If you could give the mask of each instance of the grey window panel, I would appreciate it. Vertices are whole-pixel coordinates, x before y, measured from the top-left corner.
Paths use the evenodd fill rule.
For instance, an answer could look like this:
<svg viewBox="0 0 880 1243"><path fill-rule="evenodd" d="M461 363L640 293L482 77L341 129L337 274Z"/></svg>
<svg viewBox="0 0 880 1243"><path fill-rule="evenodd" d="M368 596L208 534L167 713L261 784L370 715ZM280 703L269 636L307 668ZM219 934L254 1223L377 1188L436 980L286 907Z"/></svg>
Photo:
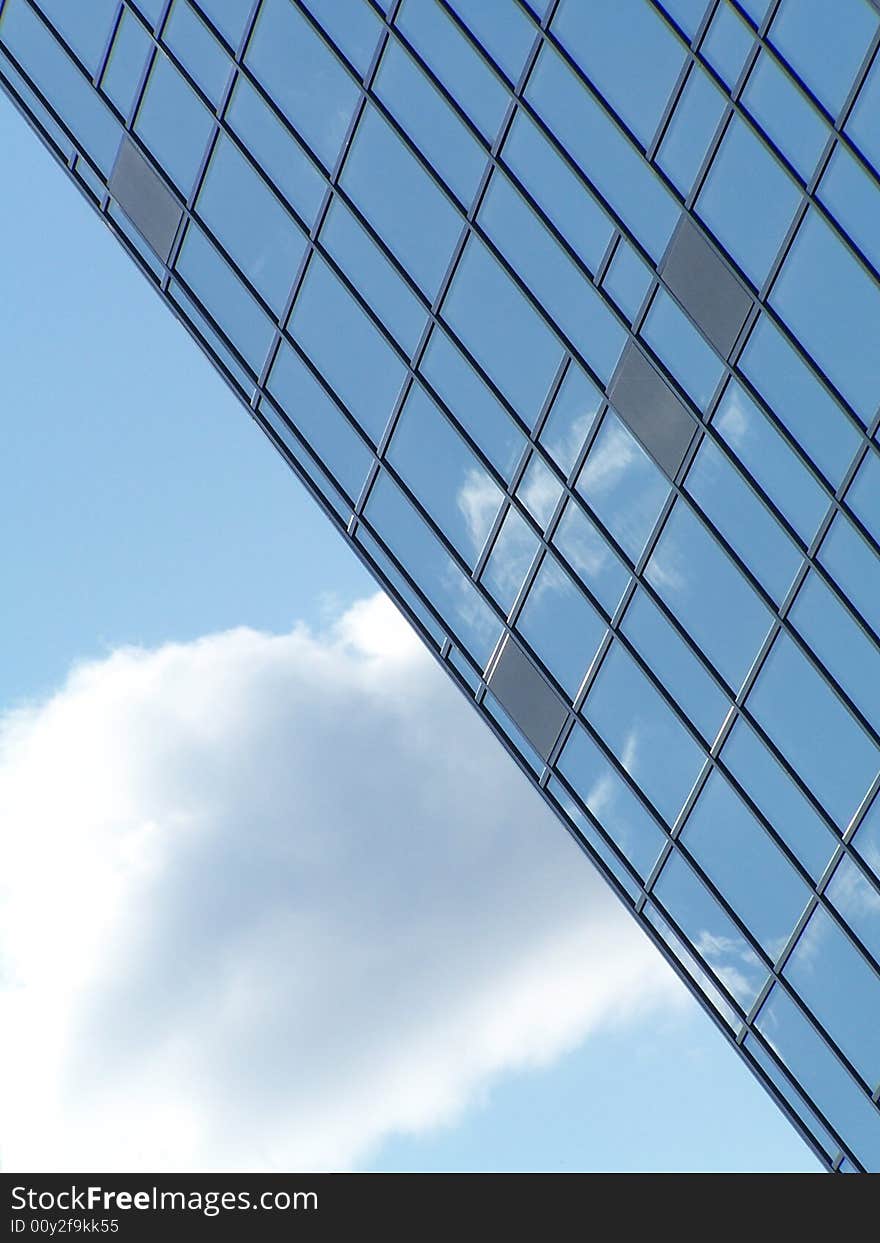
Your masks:
<svg viewBox="0 0 880 1243"><path fill-rule="evenodd" d="M167 262L182 215L182 208L162 179L129 139L123 138L108 184L109 191L132 223L163 263Z"/></svg>
<svg viewBox="0 0 880 1243"><path fill-rule="evenodd" d="M567 717L567 710L554 690L509 635L505 636L487 680L487 685L504 710L543 759L548 760Z"/></svg>
<svg viewBox="0 0 880 1243"><path fill-rule="evenodd" d="M611 382L609 398L615 410L668 476L674 479L680 468L696 430L696 423L684 405L651 362L630 339L625 348Z"/></svg>
<svg viewBox="0 0 880 1243"><path fill-rule="evenodd" d="M661 268L662 279L710 342L724 358L728 358L752 305L750 294L692 219L683 215L669 244Z"/></svg>

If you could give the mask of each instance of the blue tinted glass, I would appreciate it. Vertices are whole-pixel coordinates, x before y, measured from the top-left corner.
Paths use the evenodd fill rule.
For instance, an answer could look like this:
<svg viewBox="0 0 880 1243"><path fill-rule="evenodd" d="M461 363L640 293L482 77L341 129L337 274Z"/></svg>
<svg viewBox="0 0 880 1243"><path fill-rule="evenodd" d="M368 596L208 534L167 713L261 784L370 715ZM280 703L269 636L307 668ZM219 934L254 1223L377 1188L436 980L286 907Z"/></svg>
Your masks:
<svg viewBox="0 0 880 1243"><path fill-rule="evenodd" d="M836 839L804 796L746 720L740 718L734 725L722 751L723 761L782 839L814 879L818 879L831 857Z"/></svg>
<svg viewBox="0 0 880 1243"><path fill-rule="evenodd" d="M309 7L323 27L327 30L337 45L361 75L365 74L371 61L382 26L379 18L366 0L309 0Z"/></svg>
<svg viewBox="0 0 880 1243"><path fill-rule="evenodd" d="M716 70L729 87L733 87L738 80L753 42L753 31L726 2L722 1L701 44L701 52L710 65Z"/></svg>
<svg viewBox="0 0 880 1243"><path fill-rule="evenodd" d="M714 740L730 706L729 701L689 647L648 594L640 589L636 593L626 611L622 627L623 632L646 662L672 694L705 739L710 743Z"/></svg>
<svg viewBox="0 0 880 1243"><path fill-rule="evenodd" d="M374 108L368 108L360 121L354 143L344 165L341 182L369 221L425 293L433 298L448 265L456 241L461 231L461 221L452 204Z"/></svg>
<svg viewBox="0 0 880 1243"><path fill-rule="evenodd" d="M450 542L472 569L490 532L502 500L503 494L441 411L420 386L413 385L396 426L386 457Z"/></svg>
<svg viewBox="0 0 880 1243"><path fill-rule="evenodd" d="M643 337L701 410L706 409L723 373L723 363L664 288L660 288L653 300L648 314L640 331Z"/></svg>
<svg viewBox="0 0 880 1243"><path fill-rule="evenodd" d="M569 367L541 431L540 440L543 446L566 475L570 473L603 401L602 393L583 371L573 362Z"/></svg>
<svg viewBox="0 0 880 1243"><path fill-rule="evenodd" d="M800 552L775 519L731 464L724 453L708 437L704 439L685 480L689 493L777 603L781 603L801 563Z"/></svg>
<svg viewBox="0 0 880 1243"><path fill-rule="evenodd" d="M515 0L453 0L451 5L501 68L515 84L518 80L527 55L535 39L536 30Z"/></svg>
<svg viewBox="0 0 880 1243"><path fill-rule="evenodd" d="M642 0L597 0L587 5L580 0L562 0L553 19L552 28L587 74L644 146L649 144L684 61L684 49L656 12Z"/></svg>
<svg viewBox="0 0 880 1243"><path fill-rule="evenodd" d="M770 54L762 50L755 64L742 95L742 100L752 115L787 157L805 181L809 180L829 136L829 131L819 112L812 106Z"/></svg>
<svg viewBox="0 0 880 1243"><path fill-rule="evenodd" d="M811 571L800 590L790 614L793 623L829 671L872 725L880 732L880 651L848 613L828 585L815 571Z"/></svg>
<svg viewBox="0 0 880 1243"><path fill-rule="evenodd" d="M252 6L252 0L197 0L199 6L233 48L237 50L245 30L245 24Z"/></svg>
<svg viewBox="0 0 880 1243"><path fill-rule="evenodd" d="M846 247L814 209L806 216L773 289L771 301L829 377L866 424L876 412L880 387L880 353L875 346L880 337L880 288L854 259Z"/></svg>
<svg viewBox="0 0 880 1243"><path fill-rule="evenodd" d="M819 186L819 197L876 269L880 269L880 242L877 235L877 221L880 216L880 189L858 161L842 144L838 144L827 166Z"/></svg>
<svg viewBox="0 0 880 1243"><path fill-rule="evenodd" d="M332 168L349 125L359 93L355 84L297 8L287 0L264 0L257 24L248 45L246 61L297 130L328 168Z"/></svg>
<svg viewBox="0 0 880 1243"><path fill-rule="evenodd" d="M845 828L871 784L880 766L880 753L824 680L809 663L788 635L780 634L748 699L748 705L754 716L805 783L819 799L841 829Z"/></svg>
<svg viewBox="0 0 880 1243"><path fill-rule="evenodd" d="M771 624L771 614L731 560L689 507L680 501L674 507L645 570L645 576L734 690L741 685Z"/></svg>
<svg viewBox="0 0 880 1243"><path fill-rule="evenodd" d="M167 44L200 87L216 106L228 79L232 66L226 53L205 24L185 0L177 0L163 29L163 37Z"/></svg>
<svg viewBox="0 0 880 1243"><path fill-rule="evenodd" d="M244 142L250 155L258 162L309 227L314 221L324 196L326 184L316 166L278 118L263 101L258 93L245 79L239 77L224 118L233 130Z"/></svg>
<svg viewBox="0 0 880 1243"><path fill-rule="evenodd" d="M767 971L743 935L679 852L672 852L654 887L654 893L691 943L700 957L713 971L745 1012L751 1007L766 977Z"/></svg>
<svg viewBox="0 0 880 1243"><path fill-rule="evenodd" d="M852 510L871 532L876 540L880 543L880 455L875 451L869 449L846 495L846 501Z"/></svg>
<svg viewBox="0 0 880 1243"><path fill-rule="evenodd" d="M724 110L725 100L718 88L705 73L694 68L689 76L659 150L658 162L685 198L689 194Z"/></svg>
<svg viewBox="0 0 880 1243"><path fill-rule="evenodd" d="M863 860L873 872L874 875L880 883L880 798L875 797L869 809L863 818L853 838L853 844Z"/></svg>
<svg viewBox="0 0 880 1243"><path fill-rule="evenodd" d="M475 237L471 237L442 308L443 316L471 351L478 362L526 422L531 425L539 412L562 356L562 347L544 321L485 246Z"/></svg>
<svg viewBox="0 0 880 1243"><path fill-rule="evenodd" d="M420 364L420 370L502 476L509 480L522 455L526 443L524 435L497 398L442 329L434 328Z"/></svg>
<svg viewBox="0 0 880 1243"><path fill-rule="evenodd" d="M849 423L842 411L780 331L766 315L762 315L750 337L739 363L741 370L752 382L775 414L836 488L853 458L858 442L858 433Z"/></svg>
<svg viewBox="0 0 880 1243"><path fill-rule="evenodd" d="M567 779L583 803L607 832L642 879L646 879L662 848L665 836L658 825L583 728L576 726L569 738L558 763L559 770Z"/></svg>
<svg viewBox="0 0 880 1243"><path fill-rule="evenodd" d="M146 90L136 118L135 130L156 156L184 196L189 196L214 126L213 117L182 76L164 55L159 54L153 64Z"/></svg>
<svg viewBox="0 0 880 1243"><path fill-rule="evenodd" d="M43 11L68 44L82 61L91 75L96 72L111 31L117 8L117 0L89 0L88 4L74 3L69 0L38 0L37 6Z"/></svg>
<svg viewBox="0 0 880 1243"><path fill-rule="evenodd" d="M135 95L151 44L150 38L143 26L130 10L125 10L118 28L111 53L101 81L101 88L127 118L135 101Z"/></svg>
<svg viewBox="0 0 880 1243"><path fill-rule="evenodd" d="M669 482L613 412L609 411L593 444L577 482L577 488L595 513L633 561L637 561L658 518L669 491Z"/></svg>
<svg viewBox="0 0 880 1243"><path fill-rule="evenodd" d="M626 339L624 329L614 317L597 291L583 276L541 223L531 208L506 177L497 173L492 179L478 218L488 234L601 379L608 383Z"/></svg>
<svg viewBox="0 0 880 1243"><path fill-rule="evenodd" d="M784 0L770 27L770 38L797 72L807 83L832 115L836 116L848 93L854 76L861 63L878 23L877 15L864 0L838 0L832 5L825 0Z"/></svg>
<svg viewBox="0 0 880 1243"><path fill-rule="evenodd" d="M880 962L880 887L848 856L844 856L840 861L825 891L828 897L856 935L871 953L876 961ZM880 872L880 854L874 864Z"/></svg>
<svg viewBox="0 0 880 1243"><path fill-rule="evenodd" d="M481 666L485 666L500 636L501 627L473 583L458 567L388 474L382 472L372 489L365 510L365 515L453 632Z"/></svg>
<svg viewBox="0 0 880 1243"><path fill-rule="evenodd" d="M546 554L517 621L517 628L569 696L573 699L596 653L605 631L605 625L601 617L572 578L551 555Z"/></svg>
<svg viewBox="0 0 880 1243"><path fill-rule="evenodd" d="M539 127L521 110L514 120L503 148L503 158L548 217L591 271L597 270L613 235L613 225L611 219L542 134Z"/></svg>
<svg viewBox="0 0 880 1243"><path fill-rule="evenodd" d="M494 139L506 111L509 97L503 85L458 27L433 0L405 0L394 22L404 33L427 63L479 127L487 141Z"/></svg>
<svg viewBox="0 0 880 1243"><path fill-rule="evenodd" d="M508 511L481 577L481 581L501 607L504 613L508 615L521 588L538 548L538 539L518 511L511 507Z"/></svg>
<svg viewBox="0 0 880 1243"><path fill-rule="evenodd" d="M316 255L311 260L290 321L291 332L374 443L378 442L390 414L405 373L405 368L375 326L322 259ZM340 351L336 346L340 336L346 341L346 350Z"/></svg>
<svg viewBox="0 0 880 1243"><path fill-rule="evenodd" d="M411 357L425 327L427 314L421 302L339 196L335 196L321 230L320 241Z"/></svg>
<svg viewBox="0 0 880 1243"><path fill-rule="evenodd" d="M614 642L603 663L587 699L585 714L626 770L668 823L672 826L702 766L702 753L660 694L619 642Z"/></svg>
<svg viewBox="0 0 880 1243"><path fill-rule="evenodd" d="M430 82L421 69L399 43L392 41L387 44L375 81L375 91L466 208L470 206L486 162L486 153L474 136Z"/></svg>
<svg viewBox="0 0 880 1243"><path fill-rule="evenodd" d="M653 273L639 256L635 250L625 239L621 238L615 251L614 256L603 280L603 286L623 312L630 323L635 320L653 278Z"/></svg>
<svg viewBox="0 0 880 1243"><path fill-rule="evenodd" d="M632 230L655 260L660 260L680 214L678 206L632 145L628 142L555 51L545 45L527 86L526 97L536 108L597 187Z"/></svg>
<svg viewBox="0 0 880 1243"><path fill-rule="evenodd" d="M555 475L539 455L533 454L517 490L517 497L542 531L546 531L556 510L562 491L562 486Z"/></svg>
<svg viewBox="0 0 880 1243"><path fill-rule="evenodd" d="M613 614L630 580L629 570L594 524L574 501L569 501L553 535L554 544L609 615Z"/></svg>
<svg viewBox="0 0 880 1243"><path fill-rule="evenodd" d="M723 776L716 770L709 777L684 828L681 839L695 859L772 960L779 957L805 908L811 892L781 851Z"/></svg>
<svg viewBox="0 0 880 1243"><path fill-rule="evenodd" d="M880 558L851 523L842 515L838 515L823 542L819 552L820 560L843 588L849 598L876 632L880 634Z"/></svg>
<svg viewBox="0 0 880 1243"><path fill-rule="evenodd" d="M306 238L285 209L231 140L221 134L197 201L198 213L260 294L265 298L276 314L280 314L290 291L294 276L305 252Z"/></svg>
<svg viewBox="0 0 880 1243"><path fill-rule="evenodd" d="M880 1113L843 1067L785 990L776 985L759 1014L756 1026L795 1078L811 1096L830 1123L844 1135L858 1158L870 1168L876 1168L880 1160Z"/></svg>
<svg viewBox="0 0 880 1243"><path fill-rule="evenodd" d="M846 124L846 131L873 163L875 167L880 166L880 129L877 125L876 120L880 107L880 59L876 56L872 67L863 84L856 102Z"/></svg>
<svg viewBox="0 0 880 1243"><path fill-rule="evenodd" d="M696 203L698 213L750 279L760 288L781 245L800 198L798 188L767 148L739 117L735 117L728 128L710 169Z"/></svg>
<svg viewBox="0 0 880 1243"><path fill-rule="evenodd" d="M356 501L365 481L373 457L364 442L294 350L283 342L271 371L268 383L269 392L275 397L290 420L300 431L308 443L345 489L351 501Z"/></svg>

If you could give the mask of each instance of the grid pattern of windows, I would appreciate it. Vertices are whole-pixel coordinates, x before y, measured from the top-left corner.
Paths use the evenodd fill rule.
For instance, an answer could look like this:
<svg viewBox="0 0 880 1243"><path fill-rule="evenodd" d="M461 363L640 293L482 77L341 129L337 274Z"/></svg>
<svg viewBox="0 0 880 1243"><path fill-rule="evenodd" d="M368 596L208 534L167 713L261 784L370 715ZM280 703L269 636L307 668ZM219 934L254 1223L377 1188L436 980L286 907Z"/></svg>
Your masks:
<svg viewBox="0 0 880 1243"><path fill-rule="evenodd" d="M880 251L876 225L880 200L880 7L871 0L196 0L0 0L0 80L370 569L401 603L425 640L826 1164L840 1170L880 1169ZM121 143L134 145L178 206L180 222L167 255L154 251L108 188ZM508 704L492 672L509 643L523 653L529 691ZM540 732L521 716L541 712Z"/></svg>

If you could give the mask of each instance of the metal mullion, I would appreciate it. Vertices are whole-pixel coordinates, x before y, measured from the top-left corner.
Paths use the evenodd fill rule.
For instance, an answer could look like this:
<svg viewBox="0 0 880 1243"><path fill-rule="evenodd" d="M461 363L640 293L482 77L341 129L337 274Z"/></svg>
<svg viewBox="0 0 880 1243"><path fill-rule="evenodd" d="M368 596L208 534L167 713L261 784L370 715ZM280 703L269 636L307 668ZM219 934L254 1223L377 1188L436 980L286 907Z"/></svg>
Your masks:
<svg viewBox="0 0 880 1243"><path fill-rule="evenodd" d="M94 89L98 89L98 85L105 70L110 56L112 47L119 29L126 5L121 0L117 0L117 11L111 24L109 37L107 38L95 72L91 77L91 83Z"/></svg>

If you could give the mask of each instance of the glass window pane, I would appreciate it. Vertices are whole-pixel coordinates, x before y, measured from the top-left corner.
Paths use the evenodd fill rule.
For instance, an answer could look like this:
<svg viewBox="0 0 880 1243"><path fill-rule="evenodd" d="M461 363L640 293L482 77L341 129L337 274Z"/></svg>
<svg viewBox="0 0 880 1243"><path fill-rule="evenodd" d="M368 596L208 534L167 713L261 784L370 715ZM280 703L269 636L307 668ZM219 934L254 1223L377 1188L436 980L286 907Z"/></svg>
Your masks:
<svg viewBox="0 0 880 1243"><path fill-rule="evenodd" d="M592 273L597 270L613 235L614 227L609 216L543 135L538 126L521 110L516 116L504 144L502 157L528 192L586 265Z"/></svg>
<svg viewBox="0 0 880 1243"><path fill-rule="evenodd" d="M574 501L570 499L554 533L553 543L605 610L609 617L613 615L630 580L630 571L595 525Z"/></svg>
<svg viewBox="0 0 880 1243"><path fill-rule="evenodd" d="M678 500L645 569L645 576L732 688L739 689L772 623L771 614L735 565L691 509Z"/></svg>
<svg viewBox="0 0 880 1243"><path fill-rule="evenodd" d="M134 103L138 85L146 64L147 54L151 46L151 40L145 28L130 10L126 9L120 22L111 52L101 80L101 88L127 119Z"/></svg>
<svg viewBox="0 0 880 1243"><path fill-rule="evenodd" d="M526 446L525 436L493 392L466 360L463 354L443 330L435 326L420 364L420 370L495 468L509 482Z"/></svg>
<svg viewBox="0 0 880 1243"><path fill-rule="evenodd" d="M739 117L734 117L725 134L696 202L696 210L740 267L759 289L762 285L792 220L800 198L798 187L771 154L769 150Z"/></svg>
<svg viewBox="0 0 880 1243"><path fill-rule="evenodd" d="M637 561L658 519L669 492L668 480L613 412L609 410L606 414L577 482L577 489L633 562Z"/></svg>
<svg viewBox="0 0 880 1243"><path fill-rule="evenodd" d="M802 559L800 552L769 511L731 464L723 452L708 438L704 438L685 481L688 492L777 603L781 603L793 581Z"/></svg>
<svg viewBox="0 0 880 1243"><path fill-rule="evenodd" d="M521 588L538 548L538 539L520 513L510 506L481 577L482 585L488 589L507 617Z"/></svg>
<svg viewBox="0 0 880 1243"><path fill-rule="evenodd" d="M784 0L770 27L770 39L835 117L848 94L854 76L861 63L878 23L877 15L864 0L836 0L832 6L824 0Z"/></svg>
<svg viewBox="0 0 880 1243"><path fill-rule="evenodd" d="M309 8L343 53L352 63L360 75L364 75L369 67L382 27L381 21L366 0L309 0Z"/></svg>
<svg viewBox="0 0 880 1243"><path fill-rule="evenodd" d="M739 361L740 368L761 394L773 412L801 445L833 486L837 487L850 464L858 443L858 432L850 424L837 404L769 318L762 314Z"/></svg>
<svg viewBox="0 0 880 1243"><path fill-rule="evenodd" d="M880 454L869 449L846 495L847 504L873 535L876 540L880 543Z"/></svg>
<svg viewBox="0 0 880 1243"><path fill-rule="evenodd" d="M791 79L768 52L761 51L753 68L742 95L743 103L763 129L787 157L805 181L809 181L829 136L829 129L818 111L797 88Z"/></svg>
<svg viewBox="0 0 880 1243"><path fill-rule="evenodd" d="M535 28L518 5L510 0L452 0L452 6L461 17L513 83L517 82L526 58L536 37Z"/></svg>
<svg viewBox="0 0 880 1243"><path fill-rule="evenodd" d="M97 71L104 50L110 35L117 8L117 0L89 0L88 5L67 0L38 0L38 5L92 75Z"/></svg>
<svg viewBox="0 0 880 1243"><path fill-rule="evenodd" d="M603 394L593 382L577 364L571 363L540 433L540 442L564 473L569 476L603 401Z"/></svg>
<svg viewBox="0 0 880 1243"><path fill-rule="evenodd" d="M652 302L650 310L640 331L642 336L701 410L706 409L723 373L723 365L718 356L703 338L665 289L660 288Z"/></svg>
<svg viewBox="0 0 880 1243"><path fill-rule="evenodd" d="M722 1L711 22L700 49L704 57L731 89L736 84L753 43L753 31L735 12L726 1Z"/></svg>
<svg viewBox="0 0 880 1243"><path fill-rule="evenodd" d="M626 338L625 332L596 289L591 285L542 224L529 205L503 174L496 173L492 178L479 213L479 221L500 250L602 381L609 382Z"/></svg>
<svg viewBox="0 0 880 1243"><path fill-rule="evenodd" d="M309 227L313 224L325 194L326 184L314 163L278 118L268 107L257 92L244 78L239 77L224 117L234 132L241 138L251 156L258 162Z"/></svg>
<svg viewBox="0 0 880 1243"><path fill-rule="evenodd" d="M714 416L712 425L791 524L806 544L810 544L828 507L829 497L797 457L771 422L736 381L730 381Z"/></svg>
<svg viewBox="0 0 880 1243"><path fill-rule="evenodd" d="M614 642L604 660L586 702L585 714L625 769L669 824L673 824L702 767L702 753L660 694L619 642Z"/></svg>
<svg viewBox="0 0 880 1243"><path fill-rule="evenodd" d="M875 121L880 110L880 58L875 57L872 67L863 84L855 104L845 126L846 131L876 167L880 167L880 129Z"/></svg>
<svg viewBox="0 0 880 1243"><path fill-rule="evenodd" d="M876 960L880 962L880 889L867 878L859 866L848 856L844 856L840 861L825 891L826 895Z"/></svg>
<svg viewBox="0 0 880 1243"><path fill-rule="evenodd" d="M427 321L427 312L417 297L340 197L335 195L321 230L320 241L410 357L414 353Z"/></svg>
<svg viewBox="0 0 880 1243"><path fill-rule="evenodd" d="M623 620L622 630L708 743L713 742L730 706L730 702L658 606L644 590L639 588L628 607Z"/></svg>
<svg viewBox="0 0 880 1243"><path fill-rule="evenodd" d="M286 210L231 140L221 134L213 154L196 206L197 212L258 291L280 316L297 270L305 252L307 239Z"/></svg>
<svg viewBox="0 0 880 1243"><path fill-rule="evenodd" d="M629 243L622 236L615 250L613 258L603 279L603 287L609 293L630 323L634 321L647 293L653 278L652 272Z"/></svg>
<svg viewBox="0 0 880 1243"><path fill-rule="evenodd" d="M539 455L533 454L517 490L518 498L542 531L546 531L555 512L562 492L562 486L555 475Z"/></svg>
<svg viewBox="0 0 880 1243"><path fill-rule="evenodd" d="M819 184L819 196L850 237L876 269L880 269L880 242L877 235L877 221L880 216L880 189L858 161L842 144L838 143Z"/></svg>
<svg viewBox="0 0 880 1243"><path fill-rule="evenodd" d="M342 172L341 185L353 198L365 216L426 295L433 300L448 265L463 224L452 204L375 109L367 108L358 126L357 133Z"/></svg>
<svg viewBox="0 0 880 1243"><path fill-rule="evenodd" d="M681 839L719 891L772 960L778 959L807 904L811 891L761 825L719 771L715 770L710 776L687 821Z"/></svg>
<svg viewBox="0 0 880 1243"><path fill-rule="evenodd" d="M600 858L627 894L631 902L635 903L639 895L639 887L622 863L588 818L580 809L557 778L551 777L546 787L552 796L554 802L562 811L566 818Z"/></svg>
<svg viewBox="0 0 880 1243"><path fill-rule="evenodd" d="M684 61L684 50L658 14L643 0L615 0L611 3L585 4L580 0L562 0L552 21L552 28L585 72L644 146L650 143Z"/></svg>
<svg viewBox="0 0 880 1243"><path fill-rule="evenodd" d="M471 236L442 307L443 316L473 354L475 358L528 425L532 424L540 410L562 357L562 346L544 321L482 242Z"/></svg>
<svg viewBox="0 0 880 1243"><path fill-rule="evenodd" d="M794 769L822 803L840 828L844 829L869 788L880 766L880 754L825 681L813 668L788 635L780 634L748 699L748 707Z"/></svg>
<svg viewBox="0 0 880 1243"><path fill-rule="evenodd" d="M745 1012L749 1010L766 978L766 969L743 935L680 853L674 850L667 861L652 891L690 942L699 957L717 976Z"/></svg>
<svg viewBox="0 0 880 1243"><path fill-rule="evenodd" d="M880 386L880 353L875 346L880 337L880 288L852 257L846 247L814 209L809 210L771 293L771 302L866 424L874 415Z"/></svg>
<svg viewBox="0 0 880 1243"><path fill-rule="evenodd" d="M633 146L628 142L555 52L546 44L530 77L525 94L582 168L656 261L662 256L679 216L678 205Z"/></svg>
<svg viewBox="0 0 880 1243"><path fill-rule="evenodd" d="M205 24L185 0L177 0L163 29L163 38L171 50L216 107L233 67L229 57Z"/></svg>
<svg viewBox="0 0 880 1243"><path fill-rule="evenodd" d="M582 727L576 726L567 741L558 763L559 770L566 778L583 803L596 818L630 863L643 881L647 878L666 839L660 827Z"/></svg>
<svg viewBox="0 0 880 1243"><path fill-rule="evenodd" d="M484 668L501 634L501 626L473 583L460 569L387 472L383 471L372 488L364 514L449 627L480 667Z"/></svg>
<svg viewBox="0 0 880 1243"><path fill-rule="evenodd" d="M395 19L395 25L399 27L454 97L465 109L489 142L494 140L508 105L508 94L501 82L450 17L432 0L405 0ZM523 16L516 10L511 10L506 25Z"/></svg>
<svg viewBox="0 0 880 1243"><path fill-rule="evenodd" d="M373 442L378 443L391 412L405 374L405 368L376 328L324 261L314 254L296 302L290 323L292 333ZM341 338L346 341L346 350L340 351L336 345Z"/></svg>
<svg viewBox="0 0 880 1243"><path fill-rule="evenodd" d="M819 550L819 559L843 588L848 597L876 633L880 633L880 559L849 520L840 513L835 519Z"/></svg>
<svg viewBox="0 0 880 1243"><path fill-rule="evenodd" d="M784 975L872 1089L880 1080L880 1042L876 1039L880 1028L880 978L828 913L821 907L817 907L786 964Z"/></svg>
<svg viewBox="0 0 880 1243"><path fill-rule="evenodd" d="M721 754L724 763L789 848L815 881L820 877L831 857L836 844L836 838L746 720L740 717L735 723Z"/></svg>
<svg viewBox="0 0 880 1243"><path fill-rule="evenodd" d="M387 44L375 81L376 93L389 109L466 208L470 206L486 163L486 152L412 58L395 39Z"/></svg>
<svg viewBox="0 0 880 1243"><path fill-rule="evenodd" d="M197 0L199 6L231 46L237 51L245 29L245 25L252 6L252 0Z"/></svg>
<svg viewBox="0 0 880 1243"><path fill-rule="evenodd" d="M721 119L726 104L722 93L706 74L694 68L690 74L660 147L657 161L685 198L690 192L697 174Z"/></svg>
<svg viewBox="0 0 880 1243"><path fill-rule="evenodd" d="M455 548L472 569L488 536L498 512L503 494L441 411L420 386L414 384L405 403L386 454L388 460Z"/></svg>
<svg viewBox="0 0 880 1243"><path fill-rule="evenodd" d="M783 988L775 986L760 1012L755 1025L798 1082L803 1086L832 1125L844 1135L858 1158L870 1168L876 1168L880 1162L880 1113L844 1068Z"/></svg>
<svg viewBox="0 0 880 1243"><path fill-rule="evenodd" d="M572 700L596 654L605 632L604 621L572 578L550 554L546 554L516 624L517 628Z"/></svg>
<svg viewBox="0 0 880 1243"><path fill-rule="evenodd" d="M283 341L270 373L268 388L289 419L302 434L306 442L344 488L352 502L356 501L365 482L373 457L361 438L293 349Z"/></svg>
<svg viewBox="0 0 880 1243"><path fill-rule="evenodd" d="M145 142L185 197L189 196L214 126L212 115L168 59L160 53L155 59L135 124L135 131Z"/></svg>
<svg viewBox="0 0 880 1243"><path fill-rule="evenodd" d="M257 24L248 45L246 62L291 122L327 168L333 168L346 133L359 95L356 85L310 24L289 0L264 0Z"/></svg>

